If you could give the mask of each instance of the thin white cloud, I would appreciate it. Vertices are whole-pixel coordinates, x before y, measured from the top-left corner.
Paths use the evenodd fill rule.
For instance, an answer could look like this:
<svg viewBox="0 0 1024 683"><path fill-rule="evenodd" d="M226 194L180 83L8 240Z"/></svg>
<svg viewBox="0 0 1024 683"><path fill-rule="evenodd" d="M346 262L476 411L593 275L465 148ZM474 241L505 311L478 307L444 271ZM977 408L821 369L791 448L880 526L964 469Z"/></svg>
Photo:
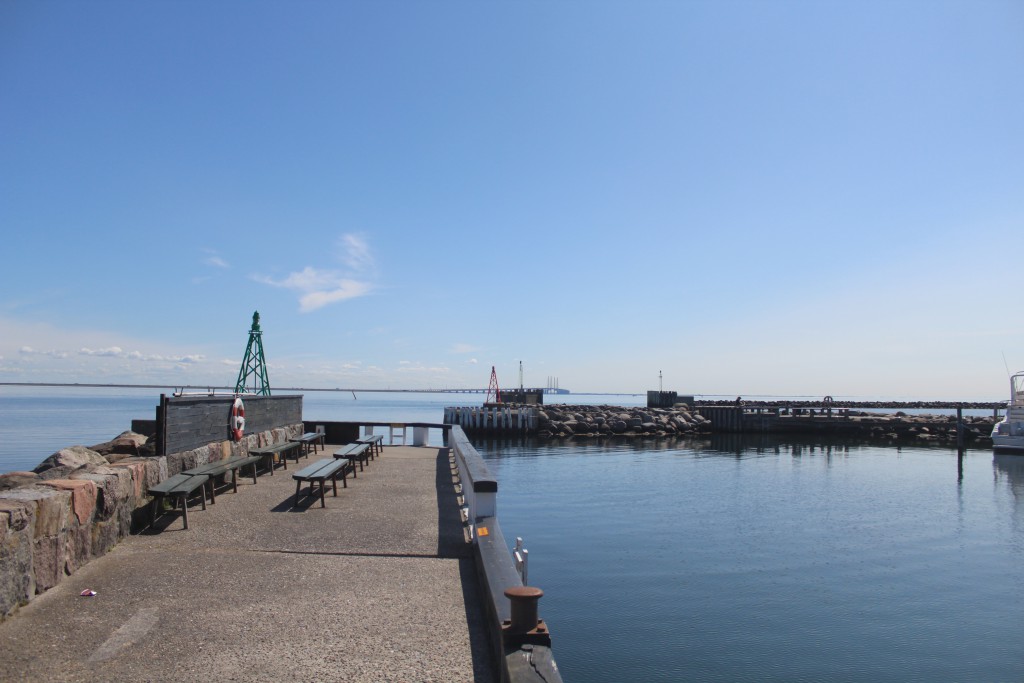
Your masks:
<svg viewBox="0 0 1024 683"><path fill-rule="evenodd" d="M91 349L83 347L79 351L80 355L90 356L113 357L121 357L124 353L120 347L116 346L100 349Z"/></svg>
<svg viewBox="0 0 1024 683"><path fill-rule="evenodd" d="M363 296L370 291L370 286L366 283L346 279L338 281L336 289L309 292L300 297L300 312L309 312L339 301Z"/></svg>
<svg viewBox="0 0 1024 683"><path fill-rule="evenodd" d="M200 354L192 354L176 356L168 356L157 354L144 354L138 351L125 351L119 347L113 346L108 348L98 349L80 348L79 355L85 356L118 358L148 362L165 362L190 364L202 362L206 358Z"/></svg>
<svg viewBox="0 0 1024 683"><path fill-rule="evenodd" d="M371 281L364 277L353 277L373 271L375 263L368 244L360 235L347 234L340 237L338 243L341 250L340 261L349 268L349 272L307 266L300 271L292 273L281 279L262 276L253 276L254 280L269 285L294 291L299 294L300 312L310 312L340 301L361 297L369 293L373 287Z"/></svg>
<svg viewBox="0 0 1024 683"><path fill-rule="evenodd" d="M438 366L430 367L417 364L415 365L404 365L396 369L395 372L404 373L446 373L450 372L450 368L443 366Z"/></svg>
<svg viewBox="0 0 1024 683"><path fill-rule="evenodd" d="M458 354L463 354L477 352L478 348L470 344L466 343L457 343L452 347L452 352Z"/></svg>
<svg viewBox="0 0 1024 683"><path fill-rule="evenodd" d="M211 266L222 269L230 269L230 264L225 261L219 254L217 250L209 248L205 248L201 251L208 255L202 261L204 265Z"/></svg>
<svg viewBox="0 0 1024 683"><path fill-rule="evenodd" d="M464 361L468 364L478 364L478 360L475 358L471 358L466 361Z"/></svg>
<svg viewBox="0 0 1024 683"><path fill-rule="evenodd" d="M361 235L353 234L346 234L339 238L338 244L342 251L341 261L355 272L365 272L371 270L375 267L375 261L366 240Z"/></svg>
<svg viewBox="0 0 1024 683"><path fill-rule="evenodd" d="M66 358L70 355L66 352L57 350L37 350L30 346L24 346L19 349L19 354L26 356L44 356L61 359Z"/></svg>

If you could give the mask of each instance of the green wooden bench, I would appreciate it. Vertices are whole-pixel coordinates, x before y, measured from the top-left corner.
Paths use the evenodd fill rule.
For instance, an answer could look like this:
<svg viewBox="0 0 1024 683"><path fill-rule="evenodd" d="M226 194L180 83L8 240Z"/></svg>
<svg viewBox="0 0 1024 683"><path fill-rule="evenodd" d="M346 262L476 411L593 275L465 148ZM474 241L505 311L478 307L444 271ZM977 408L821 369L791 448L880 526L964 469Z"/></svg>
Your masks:
<svg viewBox="0 0 1024 683"><path fill-rule="evenodd" d="M175 496L180 497L185 530L188 529L188 516L187 499L197 488L204 488L202 495L202 509L206 508L206 500L205 484L210 480L208 475L190 475L179 473L155 485L148 487L148 492L153 498L151 505L151 526L155 523L157 504L165 497L169 497L173 500Z"/></svg>
<svg viewBox="0 0 1024 683"><path fill-rule="evenodd" d="M350 467L354 474L354 467L349 459L332 459L315 462L305 467L292 475L296 482L295 505L299 504L301 487L304 482L309 482L309 496L315 496L318 484L321 507L325 507L325 487L328 479L332 482L333 496L337 496L336 480L339 473L343 481L343 486L347 488L346 474Z"/></svg>
<svg viewBox="0 0 1024 683"><path fill-rule="evenodd" d="M375 458L375 454L383 454L383 435L368 434L357 439L356 443L365 443L373 447L370 449L371 457Z"/></svg>
<svg viewBox="0 0 1024 683"><path fill-rule="evenodd" d="M257 448L251 448L249 451L250 456L256 456L261 458L270 457L270 472L273 474L274 465L273 456L279 456L284 468L287 469L287 458L289 453L293 451L297 453L302 449L302 443L295 441L290 441L284 443ZM294 455L297 463L299 455Z"/></svg>
<svg viewBox="0 0 1024 683"><path fill-rule="evenodd" d="M325 447L325 434L322 432L309 432L290 440L292 441L301 443L303 447L303 454L308 456L310 444L312 445L314 454L317 454L317 446L318 442L322 449Z"/></svg>
<svg viewBox="0 0 1024 683"><path fill-rule="evenodd" d="M370 444L356 442L342 447L333 453L335 458L346 458L358 462L360 471L364 470L364 465L367 461L369 456L367 451L371 449ZM357 477L353 463L353 476Z"/></svg>
<svg viewBox="0 0 1024 683"><path fill-rule="evenodd" d="M213 479L228 472L231 472L231 483L233 492L237 493L237 471L245 466L252 465L252 474L254 485L257 481L256 465L262 458L258 456L237 456L212 462L182 472L182 474L193 476L200 476L205 475L211 478L211 502L215 504L215 488Z"/></svg>

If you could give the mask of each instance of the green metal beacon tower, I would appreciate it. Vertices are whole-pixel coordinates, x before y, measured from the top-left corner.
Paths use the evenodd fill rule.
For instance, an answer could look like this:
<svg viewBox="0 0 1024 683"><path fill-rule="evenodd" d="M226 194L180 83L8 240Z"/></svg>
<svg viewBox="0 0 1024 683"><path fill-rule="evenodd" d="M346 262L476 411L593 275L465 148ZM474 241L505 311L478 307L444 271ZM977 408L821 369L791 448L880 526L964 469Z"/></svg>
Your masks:
<svg viewBox="0 0 1024 683"><path fill-rule="evenodd" d="M236 384L235 389L235 394L242 394L246 393L269 396L271 392L267 373L262 340L262 334L259 323L259 313L255 310L247 346ZM250 389L245 388L251 376L253 385Z"/></svg>

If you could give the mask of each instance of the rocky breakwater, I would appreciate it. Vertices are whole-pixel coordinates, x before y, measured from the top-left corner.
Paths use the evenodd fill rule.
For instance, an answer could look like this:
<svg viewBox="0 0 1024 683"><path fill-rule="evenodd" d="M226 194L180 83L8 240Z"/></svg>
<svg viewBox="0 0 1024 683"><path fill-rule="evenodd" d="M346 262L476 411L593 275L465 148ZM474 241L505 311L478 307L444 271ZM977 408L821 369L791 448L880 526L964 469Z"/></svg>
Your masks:
<svg viewBox="0 0 1024 683"><path fill-rule="evenodd" d="M911 415L901 411L891 414L882 414L851 410L849 424L851 430L874 441L879 441L897 444L912 441L945 445L958 443L958 430L956 415L924 414ZM960 426L963 441L968 444L987 446L990 442L990 436L994 423L994 419L976 416L964 416Z"/></svg>
<svg viewBox="0 0 1024 683"><path fill-rule="evenodd" d="M126 431L111 441L91 447L75 446L63 449L47 458L31 472L12 472L0 475L0 618L8 616L20 605L58 583L94 557L102 555L129 533L137 503L144 495L146 485L160 481L167 471L161 472L158 459L145 457L147 436Z"/></svg>
<svg viewBox="0 0 1024 683"><path fill-rule="evenodd" d="M553 405L549 404L538 410L538 436L544 437L597 436L673 436L710 432L710 422L700 415L691 412L686 404L678 404L672 408L641 408L633 407L577 405Z"/></svg>

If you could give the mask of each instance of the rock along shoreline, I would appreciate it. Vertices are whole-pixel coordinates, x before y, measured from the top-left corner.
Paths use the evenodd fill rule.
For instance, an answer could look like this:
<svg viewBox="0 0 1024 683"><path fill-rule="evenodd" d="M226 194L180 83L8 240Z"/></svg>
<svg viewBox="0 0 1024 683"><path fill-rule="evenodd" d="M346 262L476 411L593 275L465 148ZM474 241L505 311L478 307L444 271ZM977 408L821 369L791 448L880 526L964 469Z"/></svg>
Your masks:
<svg viewBox="0 0 1024 683"><path fill-rule="evenodd" d="M680 403L671 408L630 407L607 405L573 405L551 404L537 407L537 425L531 436L544 439L619 437L698 437L721 431L756 431L760 433L826 435L882 443L914 443L956 446L958 439L977 448L990 445L990 435L996 417L963 416L958 434L956 414L909 414L900 409L894 412L877 412L897 406L906 410L949 410L954 409L983 410L996 408L999 404L985 403L914 402L899 403L859 402L854 410L853 404L844 402L841 407L815 402L789 402L785 404L741 401L743 409L777 409L782 416L798 415L814 419L790 420L777 418L766 427L762 422L756 430L724 429L700 411L722 403L698 402L693 406Z"/></svg>

